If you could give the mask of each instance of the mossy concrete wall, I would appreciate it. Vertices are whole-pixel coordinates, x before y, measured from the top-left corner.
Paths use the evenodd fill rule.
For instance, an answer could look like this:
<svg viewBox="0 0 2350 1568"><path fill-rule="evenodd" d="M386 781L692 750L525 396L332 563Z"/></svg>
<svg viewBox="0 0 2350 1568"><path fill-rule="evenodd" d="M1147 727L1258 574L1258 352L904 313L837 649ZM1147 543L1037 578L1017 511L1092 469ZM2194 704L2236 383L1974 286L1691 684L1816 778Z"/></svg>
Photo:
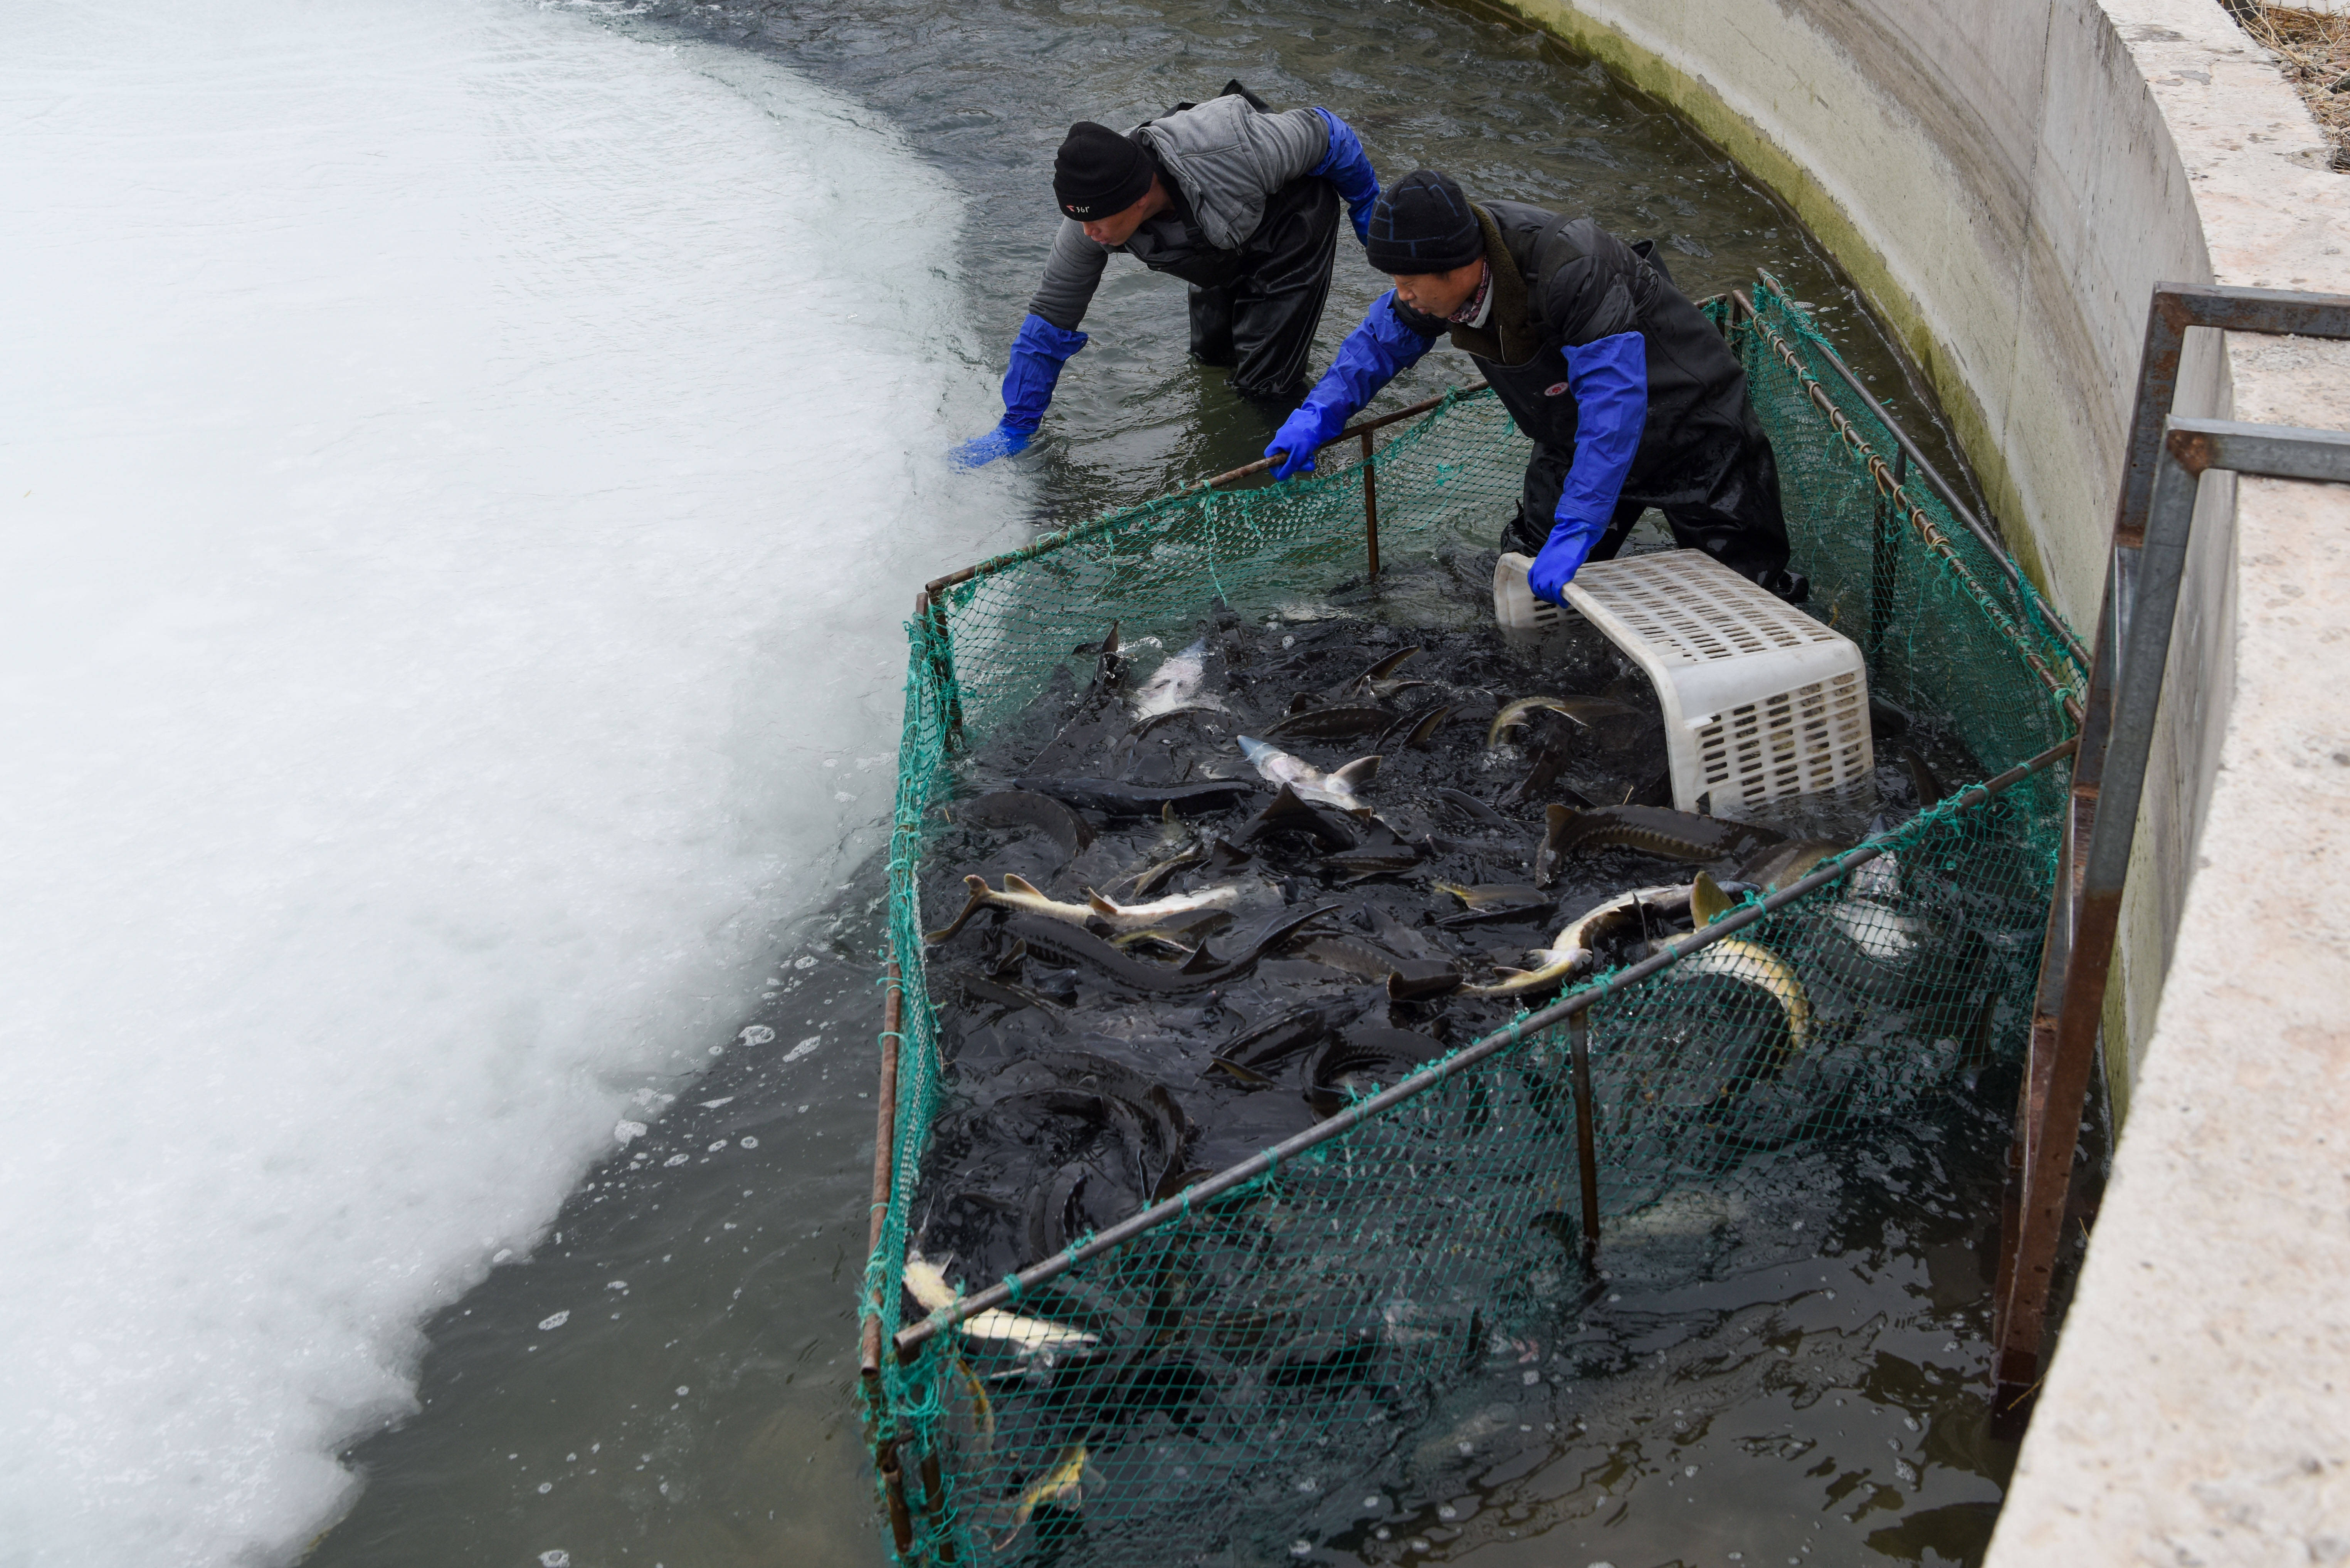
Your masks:
<svg viewBox="0 0 2350 1568"><path fill-rule="evenodd" d="M2105 1208L1992 1551L1992 1563L2350 1563L2350 494L2340 488L2211 476L2204 484L2107 1011L2106 1064L2123 1129ZM1777 192L1837 255L1924 369L2024 566L2085 637L2095 624L2149 291L2160 280L2350 292L2350 185L2275 67L2211 0L1506 0L1506 5L1678 109ZM2350 354L2338 345L2195 334L2183 369L2178 412L2350 429Z"/></svg>

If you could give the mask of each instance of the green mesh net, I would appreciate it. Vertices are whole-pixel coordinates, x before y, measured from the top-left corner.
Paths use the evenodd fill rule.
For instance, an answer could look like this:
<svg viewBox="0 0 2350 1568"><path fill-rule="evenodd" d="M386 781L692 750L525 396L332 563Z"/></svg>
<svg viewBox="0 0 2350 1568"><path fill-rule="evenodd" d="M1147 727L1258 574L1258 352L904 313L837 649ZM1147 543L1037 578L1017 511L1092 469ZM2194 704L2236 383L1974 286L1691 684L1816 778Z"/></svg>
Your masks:
<svg viewBox="0 0 2350 1568"><path fill-rule="evenodd" d="M1938 1091L1968 1065L2021 1054L2053 872L2064 769L2046 767L1998 791L1958 790L1745 929L1641 978L1596 977L1577 1023L1517 1027L1412 1075L1420 1091L1122 1243L1018 1291L1003 1310L1052 1327L1057 1345L945 1327L868 1380L868 1426L902 1562L1274 1563L1328 1530L1334 1498L1393 1483L1430 1416L1513 1328L1561 1314L1588 1287L1587 1251L1612 1225L1680 1189L1731 1187ZM962 749L1015 713L1112 618L1132 635L1182 631L1211 597L1247 616L1320 598L1365 566L1361 466L1272 488L1183 493L1125 511L984 565L913 624L892 856L891 952L906 985L890 1193L863 1295L886 1347L911 1317L900 1283L928 1136L952 1091L927 983L916 869ZM1814 584L1810 609L1864 646L1874 691L1948 728L1988 776L2046 753L2070 732L2065 705L2079 682L2051 611L1919 485L1897 482L1892 433L1837 389L1823 338L1766 278L1749 310L1716 302L1778 455L1795 563ZM1519 489L1528 447L1490 393L1467 392L1394 431L1375 453L1385 615L1457 620ZM1596 1189L1585 1191L1577 1112L1588 1114ZM1578 1043L1589 1096L1576 1095Z"/></svg>

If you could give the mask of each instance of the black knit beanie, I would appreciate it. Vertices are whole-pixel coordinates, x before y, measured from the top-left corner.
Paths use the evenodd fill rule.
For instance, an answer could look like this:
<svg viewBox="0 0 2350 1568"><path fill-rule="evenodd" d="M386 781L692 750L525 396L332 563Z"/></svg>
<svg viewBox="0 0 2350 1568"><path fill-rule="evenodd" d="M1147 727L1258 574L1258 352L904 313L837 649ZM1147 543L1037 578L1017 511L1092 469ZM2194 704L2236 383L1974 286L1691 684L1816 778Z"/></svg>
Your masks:
<svg viewBox="0 0 2350 1568"><path fill-rule="evenodd" d="M1153 161L1135 140L1096 122L1080 122L1073 125L1055 156L1054 192L1064 214L1081 223L1105 218L1132 205L1148 192L1155 171Z"/></svg>
<svg viewBox="0 0 2350 1568"><path fill-rule="evenodd" d="M1483 257L1485 248L1481 227L1465 194L1455 182L1443 173L1423 169L1410 173L1379 196L1370 219L1366 257L1374 269L1395 276L1445 273Z"/></svg>

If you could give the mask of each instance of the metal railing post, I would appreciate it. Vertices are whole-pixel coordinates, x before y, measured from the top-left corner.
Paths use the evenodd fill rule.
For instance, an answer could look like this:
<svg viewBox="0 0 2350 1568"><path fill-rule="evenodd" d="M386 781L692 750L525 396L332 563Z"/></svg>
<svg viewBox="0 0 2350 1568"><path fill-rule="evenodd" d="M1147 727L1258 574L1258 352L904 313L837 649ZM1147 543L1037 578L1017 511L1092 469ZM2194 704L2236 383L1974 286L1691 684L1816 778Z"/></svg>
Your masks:
<svg viewBox="0 0 2350 1568"><path fill-rule="evenodd" d="M1595 1106L1588 1052L1588 1009L1573 1016L1566 1026L1570 1044L1581 1193L1582 1255L1586 1270L1596 1266L1600 1217L1596 1152Z"/></svg>
<svg viewBox="0 0 2350 1568"><path fill-rule="evenodd" d="M2350 434L2170 417L2189 327L2350 339L2350 296L2199 286L2159 285L2150 301L2137 398L2091 664L2011 1154L1994 1296L1994 1407L2000 1416L2015 1418L2040 1381L2050 1292L2077 1150L2079 1123L2093 1067L2201 473L2211 468L2290 478L2350 483Z"/></svg>
<svg viewBox="0 0 2350 1568"><path fill-rule="evenodd" d="M1370 430L1364 430L1360 436L1362 456L1360 469L1362 480L1367 552L1367 576L1375 579L1380 572L1376 478L1374 464L1374 435Z"/></svg>

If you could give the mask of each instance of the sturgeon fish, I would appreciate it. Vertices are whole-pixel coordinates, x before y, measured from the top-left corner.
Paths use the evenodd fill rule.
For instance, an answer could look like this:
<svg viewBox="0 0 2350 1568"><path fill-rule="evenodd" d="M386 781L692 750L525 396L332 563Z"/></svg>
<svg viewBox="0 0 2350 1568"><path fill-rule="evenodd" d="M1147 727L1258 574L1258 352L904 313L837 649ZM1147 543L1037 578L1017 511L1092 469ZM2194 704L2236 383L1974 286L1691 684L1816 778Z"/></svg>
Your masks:
<svg viewBox="0 0 2350 1568"><path fill-rule="evenodd" d="M1595 955L1592 948L1604 926L1630 916L1644 918L1647 910L1669 917L1682 914L1690 908L1690 888L1670 885L1635 889L1620 895L1575 918L1547 949L1531 950L1534 969L1511 972L1508 978L1494 985L1462 987L1462 994L1509 995L1555 988L1589 962Z"/></svg>
<svg viewBox="0 0 2350 1568"><path fill-rule="evenodd" d="M1138 718L1147 720L1187 707L1220 708L1222 704L1211 697L1204 699L1200 695L1204 680L1207 646L1204 637L1165 659L1136 693L1135 711Z"/></svg>
<svg viewBox="0 0 2350 1568"><path fill-rule="evenodd" d="M1365 809L1357 791L1375 775L1381 759L1376 754L1361 757L1327 773L1262 740L1242 734L1236 739L1249 763L1269 782L1290 786L1301 799L1332 805L1347 810Z"/></svg>
<svg viewBox="0 0 2350 1568"><path fill-rule="evenodd" d="M1536 855L1535 884L1546 887L1555 877L1559 860L1569 851L1581 847L1622 846L1693 865L1745 855L1783 840L1783 834L1756 825L1646 805L1617 805L1579 810L1555 804L1547 808L1545 837Z"/></svg>
<svg viewBox="0 0 2350 1568"><path fill-rule="evenodd" d="M1085 1474L1088 1462L1086 1444L1079 1442L1067 1446L1051 1467L1022 1491L1006 1516L1006 1528L994 1537L993 1544L997 1552L1004 1552L1025 1527L1036 1508L1046 1503L1075 1508L1082 1504Z"/></svg>
<svg viewBox="0 0 2350 1568"><path fill-rule="evenodd" d="M1782 1007L1789 1034L1789 1055L1801 1052L1807 1043L1813 1018L1807 992L1791 966L1775 953L1758 943L1732 936L1679 961L1669 972L1679 976L1717 975L1756 987L1773 997ZM1699 872L1690 890L1691 919L1700 929L1737 906L1706 872Z"/></svg>
<svg viewBox="0 0 2350 1568"><path fill-rule="evenodd" d="M1487 747L1499 746L1505 731L1525 723L1535 711L1555 711L1586 731L1592 729L1596 722L1644 717L1641 711L1627 704L1602 698L1536 695L1511 701L1498 711L1488 728Z"/></svg>
<svg viewBox="0 0 2350 1568"><path fill-rule="evenodd" d="M990 908L1041 916L1079 926L1097 919L1118 929L1145 929L1178 916L1238 903L1243 890L1235 885L1158 899L1148 903L1121 906L1089 889L1086 904L1057 902L1017 875L1006 873L1002 890L991 888L983 877L975 875L965 877L971 898L951 925L926 934L925 940L935 944L953 938L980 909Z"/></svg>
<svg viewBox="0 0 2350 1568"><path fill-rule="evenodd" d="M1028 1318L990 1308L958 1323L957 1331L973 1339L1001 1342L1024 1359L1041 1353L1087 1349L1099 1343L1099 1336L1040 1319ZM941 1265L923 1258L919 1251L909 1250L903 1274L905 1288L923 1308L933 1313L954 1304L961 1293L949 1282Z"/></svg>

